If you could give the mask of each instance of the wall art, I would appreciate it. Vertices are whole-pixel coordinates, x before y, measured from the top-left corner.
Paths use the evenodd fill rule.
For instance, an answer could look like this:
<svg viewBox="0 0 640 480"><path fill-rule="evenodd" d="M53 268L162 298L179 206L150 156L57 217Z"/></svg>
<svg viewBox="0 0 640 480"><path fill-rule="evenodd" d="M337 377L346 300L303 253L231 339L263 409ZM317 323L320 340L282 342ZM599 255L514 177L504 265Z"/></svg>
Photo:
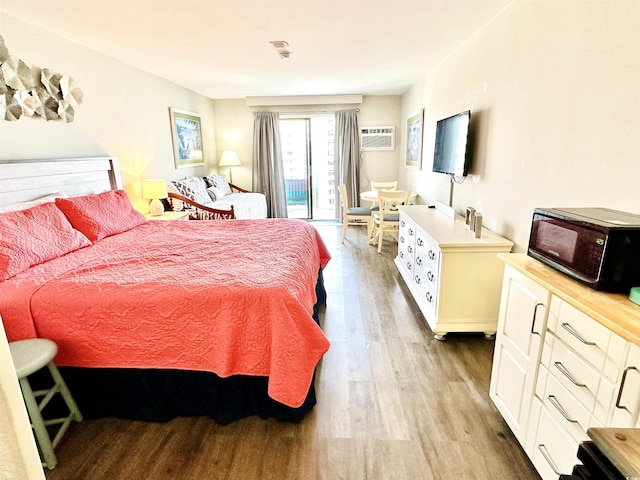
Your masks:
<svg viewBox="0 0 640 480"><path fill-rule="evenodd" d="M202 144L201 122L199 114L176 109L169 107L174 155L175 167L180 168L204 165L203 149Z"/></svg>

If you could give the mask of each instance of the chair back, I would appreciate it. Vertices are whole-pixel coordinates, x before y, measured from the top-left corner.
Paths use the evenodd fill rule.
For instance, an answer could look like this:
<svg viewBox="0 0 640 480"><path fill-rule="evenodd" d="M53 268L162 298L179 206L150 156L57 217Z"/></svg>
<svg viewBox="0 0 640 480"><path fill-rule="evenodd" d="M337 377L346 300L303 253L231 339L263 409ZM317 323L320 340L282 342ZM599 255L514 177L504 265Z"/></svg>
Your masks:
<svg viewBox="0 0 640 480"><path fill-rule="evenodd" d="M339 192L341 204L343 212L343 217L345 217L347 213L348 208L348 200L346 187L347 186L343 183L339 185Z"/></svg>
<svg viewBox="0 0 640 480"><path fill-rule="evenodd" d="M397 180L395 181L389 181L383 182L371 181L371 190L373 191L384 190L397 190L398 186L398 182Z"/></svg>
<svg viewBox="0 0 640 480"><path fill-rule="evenodd" d="M397 207L400 205L405 205L409 204L410 191L378 191L378 201L382 221L384 221L384 213L397 213Z"/></svg>

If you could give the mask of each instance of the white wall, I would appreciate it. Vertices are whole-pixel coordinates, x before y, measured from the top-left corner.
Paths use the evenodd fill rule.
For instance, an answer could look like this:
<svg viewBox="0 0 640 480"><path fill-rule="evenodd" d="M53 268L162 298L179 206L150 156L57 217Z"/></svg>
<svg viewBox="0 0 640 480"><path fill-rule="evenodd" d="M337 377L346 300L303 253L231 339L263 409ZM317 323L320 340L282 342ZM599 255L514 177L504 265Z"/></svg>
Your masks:
<svg viewBox="0 0 640 480"><path fill-rule="evenodd" d="M392 125L396 127L396 149L392 151L363 152L361 162L361 190L367 190L370 180L394 180L398 178L397 164L401 156L400 143L402 96L364 96L361 105L315 105L270 107L261 109L247 107L244 99L214 100L214 109L216 121L216 142L219 154L228 149L236 150L243 165L233 169L234 184L251 189L252 176L253 125L255 110L293 113L298 112L332 112L339 109L359 108L358 121L360 126L387 126ZM227 168L222 168L221 173L227 174Z"/></svg>
<svg viewBox="0 0 640 480"><path fill-rule="evenodd" d="M402 112L404 119L421 107L426 110L422 171L406 170L400 161L398 174L421 195L421 202L447 201L448 184L445 176L431 173L435 123L439 119L471 107L476 128L477 149L472 174L463 184L454 186L454 207L460 212L470 204L484 214L483 223L489 228L515 241L515 251L526 250L532 211L534 207L575 206L600 206L640 213L640 198L636 181L640 176L640 97L637 93L640 75L640 2L633 0L600 1L596 2L515 0L502 14L443 62L404 96Z"/></svg>
<svg viewBox="0 0 640 480"><path fill-rule="evenodd" d="M0 32L10 53L20 58L32 67L44 68L73 77L84 93L84 102L76 108L75 121L68 124L61 121L47 121L39 117L24 117L15 122L0 121L0 159L11 159L94 156L106 155L119 157L125 189L134 202L140 195L140 179L156 177L174 179L193 174L205 174L209 169L205 167L175 169L174 165L169 114L169 107L200 113L205 160L216 165L215 125L211 100L200 95L23 22L0 12Z"/></svg>

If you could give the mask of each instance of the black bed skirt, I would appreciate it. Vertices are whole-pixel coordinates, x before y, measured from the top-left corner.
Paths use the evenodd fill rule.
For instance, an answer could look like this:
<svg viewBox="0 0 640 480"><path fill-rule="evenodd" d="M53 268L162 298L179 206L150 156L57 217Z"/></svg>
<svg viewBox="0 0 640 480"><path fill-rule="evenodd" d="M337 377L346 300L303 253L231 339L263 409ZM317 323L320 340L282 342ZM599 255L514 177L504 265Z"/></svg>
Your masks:
<svg viewBox="0 0 640 480"><path fill-rule="evenodd" d="M107 369L60 367L61 372L84 417L94 419L111 417L143 421L164 422L180 416L209 416L221 424L227 424L246 417L256 415L262 418L273 417L281 421L300 422L316 403L315 388L313 379L304 403L298 408L289 407L272 399L267 393L268 377L239 375L223 378L209 372L162 369ZM319 308L326 303L326 293L321 269L316 286L317 302L314 308L314 318L319 324Z"/></svg>

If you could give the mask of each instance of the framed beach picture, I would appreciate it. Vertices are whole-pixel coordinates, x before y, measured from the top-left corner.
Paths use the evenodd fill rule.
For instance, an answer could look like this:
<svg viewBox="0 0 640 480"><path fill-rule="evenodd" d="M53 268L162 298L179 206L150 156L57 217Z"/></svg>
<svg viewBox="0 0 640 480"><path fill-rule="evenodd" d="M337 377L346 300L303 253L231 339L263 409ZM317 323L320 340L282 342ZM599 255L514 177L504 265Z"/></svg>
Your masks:
<svg viewBox="0 0 640 480"><path fill-rule="evenodd" d="M421 169L422 151L422 134L423 126L424 108L419 113L411 117L407 120L406 145L405 167L413 169Z"/></svg>
<svg viewBox="0 0 640 480"><path fill-rule="evenodd" d="M170 116L173 146L174 154L175 168L180 168L204 165L200 116L196 113L175 109L170 107Z"/></svg>

